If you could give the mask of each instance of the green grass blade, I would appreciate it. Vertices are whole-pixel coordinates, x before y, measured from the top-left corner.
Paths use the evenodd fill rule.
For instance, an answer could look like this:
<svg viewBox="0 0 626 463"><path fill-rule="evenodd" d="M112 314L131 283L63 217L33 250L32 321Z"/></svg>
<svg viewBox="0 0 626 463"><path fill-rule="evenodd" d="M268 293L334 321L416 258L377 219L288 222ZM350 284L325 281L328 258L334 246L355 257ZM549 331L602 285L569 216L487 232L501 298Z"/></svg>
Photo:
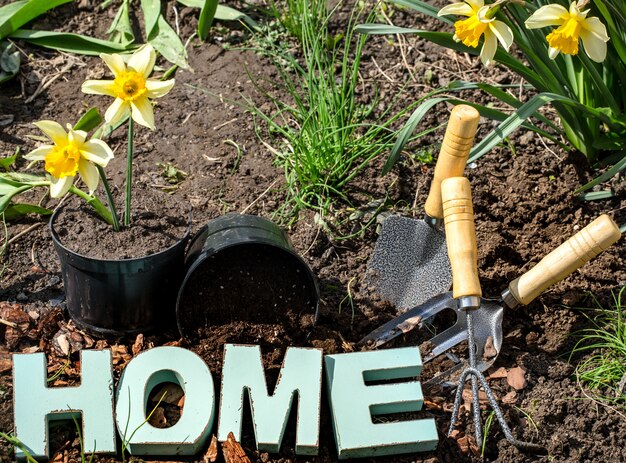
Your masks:
<svg viewBox="0 0 626 463"><path fill-rule="evenodd" d="M17 2L19 6L17 7L9 5L0 10L0 39L4 38L16 31L25 24L31 21L49 10L72 0L31 0L27 2Z"/></svg>
<svg viewBox="0 0 626 463"><path fill-rule="evenodd" d="M215 14L215 19L226 21L241 21L245 22L248 26L255 30L259 27L257 23L249 16L233 8L223 5L218 5Z"/></svg>
<svg viewBox="0 0 626 463"><path fill-rule="evenodd" d="M9 221L22 217L28 214L35 214L44 216L46 215L50 215L54 212L49 209L35 205L31 204L19 203L17 204L13 203L8 206L4 211L4 218Z"/></svg>
<svg viewBox="0 0 626 463"><path fill-rule="evenodd" d="M101 53L118 53L127 51L129 47L110 41L98 39L78 34L21 29L10 34L11 38L24 40L36 45L61 51L72 53L87 55L98 55Z"/></svg>
<svg viewBox="0 0 626 463"><path fill-rule="evenodd" d="M218 0L205 0L203 7L201 9L198 21L198 27L197 29L199 38L203 41L207 39L209 30L213 22L217 8L218 4Z"/></svg>

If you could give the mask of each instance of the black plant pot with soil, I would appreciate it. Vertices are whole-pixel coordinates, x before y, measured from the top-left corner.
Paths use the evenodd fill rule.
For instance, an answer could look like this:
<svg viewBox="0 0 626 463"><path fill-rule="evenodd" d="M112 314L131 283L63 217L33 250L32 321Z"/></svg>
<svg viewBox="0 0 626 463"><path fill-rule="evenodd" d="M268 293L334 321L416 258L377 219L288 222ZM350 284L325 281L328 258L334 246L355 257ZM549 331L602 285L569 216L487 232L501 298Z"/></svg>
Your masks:
<svg viewBox="0 0 626 463"><path fill-rule="evenodd" d="M164 250L141 257L122 259L107 259L90 257L71 249L71 236L60 237L58 227L59 216L64 213L65 207L61 207L51 217L49 226L54 246L60 260L66 298L66 304L69 315L78 327L96 335L105 337L129 335L141 332L149 331L159 326L171 326L175 318L175 309L177 293L184 276L184 259L191 221L189 212L185 234Z"/></svg>

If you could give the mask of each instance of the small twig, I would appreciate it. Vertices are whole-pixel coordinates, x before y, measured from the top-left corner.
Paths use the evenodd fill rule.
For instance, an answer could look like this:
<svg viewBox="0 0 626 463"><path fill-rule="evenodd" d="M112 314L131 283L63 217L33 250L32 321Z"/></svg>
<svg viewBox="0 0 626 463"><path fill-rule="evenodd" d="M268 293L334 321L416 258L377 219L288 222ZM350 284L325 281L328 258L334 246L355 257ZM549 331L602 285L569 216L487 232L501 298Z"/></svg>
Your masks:
<svg viewBox="0 0 626 463"><path fill-rule="evenodd" d="M237 118L233 118L233 119L213 127L213 130L217 131L218 130L226 126L237 121L239 119Z"/></svg>
<svg viewBox="0 0 626 463"><path fill-rule="evenodd" d="M176 7L174 6L172 7L175 18L176 34L176 35L180 37L179 17L179 15Z"/></svg>
<svg viewBox="0 0 626 463"><path fill-rule="evenodd" d="M43 79L34 93L25 100L26 105L31 102L39 95L45 90L56 80L62 75L70 70L74 63L68 63L63 69L48 79Z"/></svg>
<svg viewBox="0 0 626 463"><path fill-rule="evenodd" d="M18 326L17 324L0 318L0 324L3 324L12 328L17 328Z"/></svg>
<svg viewBox="0 0 626 463"><path fill-rule="evenodd" d="M276 178L267 188L267 189L246 207L240 212L240 214L244 214L254 205L264 196L268 193L273 186L277 183L280 178Z"/></svg>
<svg viewBox="0 0 626 463"><path fill-rule="evenodd" d="M13 243L23 236L27 234L40 226L45 225L45 222L37 222L21 232L20 232L8 240L7 245L7 246Z"/></svg>
<svg viewBox="0 0 626 463"><path fill-rule="evenodd" d="M379 70L380 74L384 76L390 83L395 84L395 81L384 72L380 67L377 62L375 58L372 58L372 61L378 70Z"/></svg>

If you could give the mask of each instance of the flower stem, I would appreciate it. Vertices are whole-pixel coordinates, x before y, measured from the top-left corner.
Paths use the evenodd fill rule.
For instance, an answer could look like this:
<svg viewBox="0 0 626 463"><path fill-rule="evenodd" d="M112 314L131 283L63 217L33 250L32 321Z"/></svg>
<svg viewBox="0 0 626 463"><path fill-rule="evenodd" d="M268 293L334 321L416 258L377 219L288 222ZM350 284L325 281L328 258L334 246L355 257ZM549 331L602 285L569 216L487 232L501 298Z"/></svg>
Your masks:
<svg viewBox="0 0 626 463"><path fill-rule="evenodd" d="M89 195L75 186L72 186L69 191L70 192L83 199L91 206L92 206L99 216L109 224L113 226L113 216L109 210L97 197Z"/></svg>
<svg viewBox="0 0 626 463"><path fill-rule="evenodd" d="M130 224L131 214L131 203L132 181L132 177L133 149L133 134L134 130L133 121L132 117L130 117L128 127L128 140L127 161L126 184L125 209L124 224L127 228Z"/></svg>
<svg viewBox="0 0 626 463"><path fill-rule="evenodd" d="M118 216L116 211L114 202L108 182L103 167L99 165L96 165L105 191L109 208L112 218L113 224L112 222L113 227L116 232L120 230L120 226Z"/></svg>

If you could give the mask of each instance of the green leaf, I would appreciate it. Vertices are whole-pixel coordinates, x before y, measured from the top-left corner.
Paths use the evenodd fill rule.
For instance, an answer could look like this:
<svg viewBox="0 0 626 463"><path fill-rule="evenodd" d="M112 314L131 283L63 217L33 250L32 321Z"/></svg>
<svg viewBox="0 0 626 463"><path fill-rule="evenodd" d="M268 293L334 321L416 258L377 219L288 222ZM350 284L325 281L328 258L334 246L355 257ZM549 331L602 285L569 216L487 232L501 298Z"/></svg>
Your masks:
<svg viewBox="0 0 626 463"><path fill-rule="evenodd" d="M124 0L117 13L107 32L111 41L127 46L134 42L135 38L130 21L129 12L129 0Z"/></svg>
<svg viewBox="0 0 626 463"><path fill-rule="evenodd" d="M9 5L0 10L0 39L4 38L16 31L25 24L31 21L47 11L55 7L73 1L71 0L30 0L26 2L16 2L17 6Z"/></svg>
<svg viewBox="0 0 626 463"><path fill-rule="evenodd" d="M581 195L581 200L588 201L603 200L612 198L616 196L612 190L602 190L604 191L591 192L585 193Z"/></svg>
<svg viewBox="0 0 626 463"><path fill-rule="evenodd" d="M101 53L118 53L128 51L129 47L110 41L98 39L78 34L42 31L30 30L21 29L11 34L11 38L24 40L34 44L40 46L70 53L89 55L98 55Z"/></svg>
<svg viewBox="0 0 626 463"><path fill-rule="evenodd" d="M76 123L73 128L76 130L82 130L88 132L94 129L100 125L104 121L99 111L96 107L93 107L88 110Z"/></svg>
<svg viewBox="0 0 626 463"><path fill-rule="evenodd" d="M0 84L12 78L18 73L21 62L19 52L13 43L7 42L0 42Z"/></svg>
<svg viewBox="0 0 626 463"><path fill-rule="evenodd" d="M35 186L45 185L49 184L49 182L44 175L35 175L26 173L16 172L6 172L4 173L0 173L0 184L4 183L16 186L28 185Z"/></svg>
<svg viewBox="0 0 626 463"><path fill-rule="evenodd" d="M50 215L54 212L52 210L35 205L22 203L17 203L19 204L11 203L4 211L4 216L6 220L12 220L21 217L30 213L41 215Z"/></svg>
<svg viewBox="0 0 626 463"><path fill-rule="evenodd" d="M623 153L624 157L604 173L595 178L590 182L577 189L574 194L579 194L609 179L626 168L626 153Z"/></svg>
<svg viewBox="0 0 626 463"><path fill-rule="evenodd" d="M450 25L454 24L454 21L450 19L446 16L438 16L439 9L422 1L418 0L390 0L394 3L403 6L411 8L419 12L430 16L438 19Z"/></svg>
<svg viewBox="0 0 626 463"><path fill-rule="evenodd" d="M215 14L215 19L226 21L243 21L250 27L254 29L258 29L258 24L250 17L248 15L228 6L222 5L218 5Z"/></svg>
<svg viewBox="0 0 626 463"><path fill-rule="evenodd" d="M159 19L161 15L161 4L160 0L141 0L141 6L144 17L145 29L147 38L157 34L158 32L155 31L158 25Z"/></svg>
<svg viewBox="0 0 626 463"><path fill-rule="evenodd" d="M182 68L186 69L189 67L187 61L187 53L182 42L176 33L160 14L157 25L153 31L153 35L148 38L148 42L168 61Z"/></svg>
<svg viewBox="0 0 626 463"><path fill-rule="evenodd" d="M0 168L2 168L6 170L14 164L17 158L17 151L16 149L16 154L0 159Z"/></svg>
<svg viewBox="0 0 626 463"><path fill-rule="evenodd" d="M13 188L13 189L9 190L0 197L0 213L4 212L8 207L11 202L12 198L17 195L29 190L34 187L30 185L21 185L23 186Z"/></svg>
<svg viewBox="0 0 626 463"><path fill-rule="evenodd" d="M204 4L200 12L198 23L198 35L201 40L204 41L208 38L208 32L212 24L216 11L218 4L218 0L205 0Z"/></svg>

